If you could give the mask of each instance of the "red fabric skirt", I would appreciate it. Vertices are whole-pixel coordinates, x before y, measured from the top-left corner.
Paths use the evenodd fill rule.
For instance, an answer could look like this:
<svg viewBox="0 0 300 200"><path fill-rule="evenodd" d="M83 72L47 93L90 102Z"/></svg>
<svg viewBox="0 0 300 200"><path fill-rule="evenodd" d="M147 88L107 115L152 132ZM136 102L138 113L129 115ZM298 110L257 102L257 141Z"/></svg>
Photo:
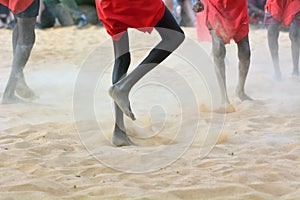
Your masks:
<svg viewBox="0 0 300 200"><path fill-rule="evenodd" d="M5 6L6 6L15 14L21 13L22 12L26 10L34 1L35 0L0 0L0 3Z"/></svg>
<svg viewBox="0 0 300 200"><path fill-rule="evenodd" d="M119 40L123 33L129 28L135 28L144 31L151 32L152 30L163 16L165 12L165 6L162 0L151 0L151 2L144 0L96 0L96 6L99 19L101 20L109 35L111 35L114 40Z"/></svg>
<svg viewBox="0 0 300 200"><path fill-rule="evenodd" d="M248 10L246 0L203 0L204 6L207 7L202 18L205 17L206 25L207 28L212 28L216 33L224 42L225 44L229 43L232 38L236 42L238 42L248 35L249 31L248 16ZM198 24L203 26L203 21L201 24L201 17L196 17L199 22ZM198 30L204 28L198 28ZM199 38L201 39L201 35ZM199 31L198 34L199 36Z"/></svg>
<svg viewBox="0 0 300 200"><path fill-rule="evenodd" d="M271 15L274 18L281 23L286 26L289 26L297 13L300 12L300 0L267 0L265 7Z"/></svg>

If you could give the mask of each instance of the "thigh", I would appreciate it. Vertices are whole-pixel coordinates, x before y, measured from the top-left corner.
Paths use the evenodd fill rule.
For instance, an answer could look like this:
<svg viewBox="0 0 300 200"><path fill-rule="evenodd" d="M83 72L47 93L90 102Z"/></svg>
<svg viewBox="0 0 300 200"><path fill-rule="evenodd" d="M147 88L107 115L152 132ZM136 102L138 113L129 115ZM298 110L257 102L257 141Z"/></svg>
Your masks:
<svg viewBox="0 0 300 200"><path fill-rule="evenodd" d="M119 40L113 40L114 53L116 59L117 58L129 52L129 41L128 32L126 32L128 31L124 32Z"/></svg>
<svg viewBox="0 0 300 200"><path fill-rule="evenodd" d="M18 14L16 14L16 17L21 18L30 18L38 16L39 8L40 4L40 0L35 0L26 10Z"/></svg>
<svg viewBox="0 0 300 200"><path fill-rule="evenodd" d="M157 23L155 27L158 28L163 28L178 31L176 32L181 32L183 33L182 29L180 27L175 19L167 7L165 10L165 12L161 20Z"/></svg>

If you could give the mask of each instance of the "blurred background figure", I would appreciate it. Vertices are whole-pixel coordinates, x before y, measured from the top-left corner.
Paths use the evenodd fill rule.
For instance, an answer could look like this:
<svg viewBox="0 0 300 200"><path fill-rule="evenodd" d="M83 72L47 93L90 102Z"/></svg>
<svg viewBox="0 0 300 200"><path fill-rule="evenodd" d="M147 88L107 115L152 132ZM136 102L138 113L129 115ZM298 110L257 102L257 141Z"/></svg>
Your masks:
<svg viewBox="0 0 300 200"><path fill-rule="evenodd" d="M266 0L247 0L248 5L249 21L250 25L254 25L255 27L260 28L264 27L264 9L266 2Z"/></svg>
<svg viewBox="0 0 300 200"><path fill-rule="evenodd" d="M181 11L180 15L182 19L181 20L180 24L181 26L194 27L196 24L196 15L193 11L193 0L178 0L178 4L181 8Z"/></svg>
<svg viewBox="0 0 300 200"><path fill-rule="evenodd" d="M37 20L37 24L38 28L48 28L54 26L55 22L59 22L63 26L70 26L76 24L77 28L80 29L85 27L89 24L99 24L95 7L95 0L41 0L44 6L41 6L40 16Z"/></svg>
<svg viewBox="0 0 300 200"><path fill-rule="evenodd" d="M184 26L194 27L195 25L196 20L196 16L194 12L192 10L193 0L164 0L165 4L174 16L176 20L179 25Z"/></svg>

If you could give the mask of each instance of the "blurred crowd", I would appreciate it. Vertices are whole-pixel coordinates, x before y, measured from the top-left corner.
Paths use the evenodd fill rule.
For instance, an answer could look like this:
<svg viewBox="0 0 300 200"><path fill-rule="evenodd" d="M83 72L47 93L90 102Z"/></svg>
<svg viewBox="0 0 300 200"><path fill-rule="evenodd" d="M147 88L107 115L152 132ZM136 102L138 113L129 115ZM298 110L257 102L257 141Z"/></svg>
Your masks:
<svg viewBox="0 0 300 200"><path fill-rule="evenodd" d="M78 29L83 28L90 24L97 25L103 25L99 21L97 15L95 5L95 0L40 0L40 8L39 15L36 22L36 28L42 29L47 28L53 27L57 24L61 26L67 26L76 25ZM182 26L187 26L191 27L195 26L196 20L195 14L192 10L192 6L195 0L163 0L168 8L172 13L175 17L178 23ZM263 27L264 11L264 7L267 0L247 0L248 5L249 17L249 23L258 27ZM0 4L0 28L13 28L14 23L14 19L11 13L8 8Z"/></svg>

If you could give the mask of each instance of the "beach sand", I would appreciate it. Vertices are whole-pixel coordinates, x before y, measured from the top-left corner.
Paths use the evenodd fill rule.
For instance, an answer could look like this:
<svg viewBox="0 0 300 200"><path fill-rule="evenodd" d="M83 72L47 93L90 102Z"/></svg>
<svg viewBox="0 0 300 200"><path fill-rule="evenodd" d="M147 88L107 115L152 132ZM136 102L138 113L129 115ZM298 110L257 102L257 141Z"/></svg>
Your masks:
<svg viewBox="0 0 300 200"><path fill-rule="evenodd" d="M207 91L199 77L193 73L193 67L176 61L177 57L170 57L163 67L156 69L144 78L135 89L132 95L132 107L137 116L137 121L133 123L126 119L126 123L131 136L140 146L116 148L111 144L110 139L113 128L112 102L107 91L110 84L112 61L111 41L103 28L93 26L79 31L75 27L56 28L45 30L36 30L36 43L25 71L26 80L40 98L25 104L0 105L0 199L242 199L300 199L300 79L291 77L292 65L288 33L280 33L280 58L283 80L275 81L266 39L266 30L251 30L250 39L252 53L250 70L245 91L255 100L240 102L234 95L238 74L236 45L232 43L227 46L227 80L229 97L236 112L224 114L212 114L209 93L218 93L218 91ZM9 74L12 59L11 30L0 29L1 52L0 57L0 96L2 96ZM155 37L133 31L132 36L133 64L138 63L149 49L149 39ZM93 80L88 77L101 76L92 92L94 96L90 96L89 83L75 87L80 76L87 82ZM197 44L195 28L185 28L187 39ZM200 53L207 52L206 57L210 57L210 44L203 44ZM199 66L210 63L205 63L199 58ZM101 59L109 61L103 66ZM216 128L209 131L210 125ZM214 147L207 156L210 147Z"/></svg>

